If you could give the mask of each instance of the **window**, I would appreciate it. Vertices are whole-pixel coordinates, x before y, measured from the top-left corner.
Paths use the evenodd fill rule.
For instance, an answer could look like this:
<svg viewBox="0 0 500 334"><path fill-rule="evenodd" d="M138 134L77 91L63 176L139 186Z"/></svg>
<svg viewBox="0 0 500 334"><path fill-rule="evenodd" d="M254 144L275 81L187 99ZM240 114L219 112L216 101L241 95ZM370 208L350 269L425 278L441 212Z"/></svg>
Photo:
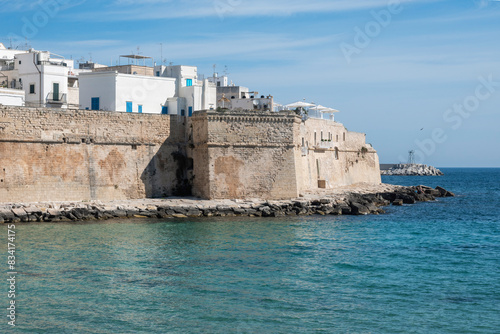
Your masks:
<svg viewBox="0 0 500 334"><path fill-rule="evenodd" d="M21 63L23 62L19 61L19 65L21 65Z"/></svg>
<svg viewBox="0 0 500 334"><path fill-rule="evenodd" d="M335 159L338 160L339 160L339 151L337 147L335 147Z"/></svg>
<svg viewBox="0 0 500 334"><path fill-rule="evenodd" d="M344 131L343 136L343 141L347 140L346 139L346 134Z"/></svg>
<svg viewBox="0 0 500 334"><path fill-rule="evenodd" d="M188 108L188 116L191 117L192 117L193 112L193 108L194 107L190 106Z"/></svg>
<svg viewBox="0 0 500 334"><path fill-rule="evenodd" d="M336 136L336 142L340 141L339 140L339 136L337 134Z"/></svg>
<svg viewBox="0 0 500 334"><path fill-rule="evenodd" d="M221 82L219 82L221 81L217 82L217 86L220 87L221 86Z"/></svg>
<svg viewBox="0 0 500 334"><path fill-rule="evenodd" d="M168 107L166 106L162 106L162 109L161 114L167 115L168 113Z"/></svg>
<svg viewBox="0 0 500 334"><path fill-rule="evenodd" d="M193 86L193 80L191 79L186 79L186 86L188 87Z"/></svg>
<svg viewBox="0 0 500 334"><path fill-rule="evenodd" d="M131 113L132 113L133 109L133 102L127 101L126 104L126 112Z"/></svg>
<svg viewBox="0 0 500 334"><path fill-rule="evenodd" d="M314 145L317 145L317 134L318 133L314 132Z"/></svg>
<svg viewBox="0 0 500 334"><path fill-rule="evenodd" d="M29 91L30 94L35 94L35 84L30 84Z"/></svg>
<svg viewBox="0 0 500 334"><path fill-rule="evenodd" d="M160 77L160 71L157 71L156 74L157 77Z"/></svg>
<svg viewBox="0 0 500 334"><path fill-rule="evenodd" d="M181 116L185 116L185 110L183 109L181 109Z"/></svg>
<svg viewBox="0 0 500 334"><path fill-rule="evenodd" d="M143 106L142 105L138 105L138 113L143 113Z"/></svg>
<svg viewBox="0 0 500 334"><path fill-rule="evenodd" d="M53 83L53 99L54 101L58 101L60 100L59 97L60 96L59 93L59 83Z"/></svg>

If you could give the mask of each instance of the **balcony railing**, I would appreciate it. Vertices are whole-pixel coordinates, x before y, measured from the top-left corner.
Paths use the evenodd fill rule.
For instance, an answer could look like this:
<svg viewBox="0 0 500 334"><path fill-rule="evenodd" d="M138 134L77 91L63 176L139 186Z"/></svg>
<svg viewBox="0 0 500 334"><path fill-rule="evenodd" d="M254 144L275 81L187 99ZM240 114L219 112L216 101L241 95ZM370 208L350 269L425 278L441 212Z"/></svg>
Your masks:
<svg viewBox="0 0 500 334"><path fill-rule="evenodd" d="M55 94L52 92L50 93L49 93L46 99L46 102L52 104L66 104L67 102L67 94L63 94L57 93L59 94Z"/></svg>
<svg viewBox="0 0 500 334"><path fill-rule="evenodd" d="M332 141L328 141L322 140L324 141L320 141L318 146L320 147L318 148L327 149L332 149L333 147L334 146Z"/></svg>

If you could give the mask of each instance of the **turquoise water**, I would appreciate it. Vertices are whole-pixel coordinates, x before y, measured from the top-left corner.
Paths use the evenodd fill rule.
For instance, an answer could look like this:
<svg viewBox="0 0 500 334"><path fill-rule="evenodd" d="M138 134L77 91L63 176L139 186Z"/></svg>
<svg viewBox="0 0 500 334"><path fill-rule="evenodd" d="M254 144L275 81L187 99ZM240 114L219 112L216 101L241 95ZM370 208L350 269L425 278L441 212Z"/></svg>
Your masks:
<svg viewBox="0 0 500 334"><path fill-rule="evenodd" d="M401 184L441 185L458 194L456 198L441 199L436 202L388 208L386 216L300 217L280 219L233 219L107 221L103 223L69 224L17 224L18 279L17 284L17 332L32 333L499 333L500 323L500 169L444 169L445 177L384 177L384 181ZM6 317L2 316L0 332L8 330ZM7 275L5 246L1 258ZM3 292L2 303L6 315L7 297ZM1 233L6 237L6 226L0 226ZM3 278L5 292L9 287Z"/></svg>

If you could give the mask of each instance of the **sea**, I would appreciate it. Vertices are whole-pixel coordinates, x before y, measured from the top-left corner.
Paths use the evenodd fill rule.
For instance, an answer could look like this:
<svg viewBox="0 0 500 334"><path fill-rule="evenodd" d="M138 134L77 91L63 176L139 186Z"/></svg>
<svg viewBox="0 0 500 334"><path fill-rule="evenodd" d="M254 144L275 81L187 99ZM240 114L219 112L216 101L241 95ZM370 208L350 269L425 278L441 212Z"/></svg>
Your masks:
<svg viewBox="0 0 500 334"><path fill-rule="evenodd" d="M383 176L383 181L390 184L441 186L455 193L455 198L441 198L434 202L387 208L387 214L363 216L318 216L275 218L211 218L180 220L115 220L87 223L16 223L15 298L9 298L7 239L7 225L0 226L0 234L4 240L0 255L2 312L0 332L39 333L456 333L500 333L500 169L443 169L444 177ZM9 324L9 302L15 300L15 327Z"/></svg>

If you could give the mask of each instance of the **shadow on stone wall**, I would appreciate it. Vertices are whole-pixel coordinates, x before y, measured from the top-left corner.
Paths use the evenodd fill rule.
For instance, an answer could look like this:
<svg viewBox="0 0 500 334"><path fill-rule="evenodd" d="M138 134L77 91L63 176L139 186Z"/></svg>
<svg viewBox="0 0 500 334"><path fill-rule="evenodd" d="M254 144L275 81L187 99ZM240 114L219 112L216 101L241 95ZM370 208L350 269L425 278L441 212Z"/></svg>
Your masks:
<svg viewBox="0 0 500 334"><path fill-rule="evenodd" d="M170 136L163 142L159 148L155 147L149 147L150 152L146 155L151 158L140 178L144 185L145 189L146 198L159 198L173 196L190 196L192 192L192 183L189 179L187 170L192 169L192 159L187 158L187 139L185 134L186 118L179 116L170 116Z"/></svg>

